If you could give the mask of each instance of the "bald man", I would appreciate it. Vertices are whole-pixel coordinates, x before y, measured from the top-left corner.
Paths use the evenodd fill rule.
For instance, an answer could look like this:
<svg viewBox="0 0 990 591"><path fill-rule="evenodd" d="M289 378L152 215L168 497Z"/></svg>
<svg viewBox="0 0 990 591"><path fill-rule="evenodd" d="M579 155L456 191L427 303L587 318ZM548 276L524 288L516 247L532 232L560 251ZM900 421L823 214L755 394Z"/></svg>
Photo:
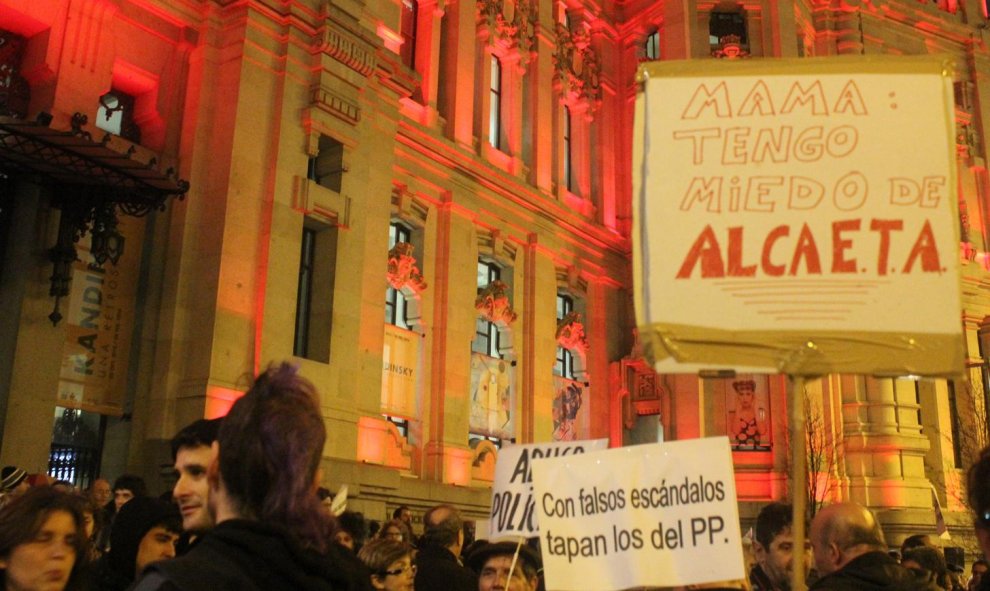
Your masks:
<svg viewBox="0 0 990 591"><path fill-rule="evenodd" d="M887 548L882 531L873 514L866 508L855 503L840 503L825 507L816 515L811 525L809 537L814 554L814 561L820 577L809 591L921 591L938 589L932 583L918 579L913 572L903 567L886 553Z"/></svg>

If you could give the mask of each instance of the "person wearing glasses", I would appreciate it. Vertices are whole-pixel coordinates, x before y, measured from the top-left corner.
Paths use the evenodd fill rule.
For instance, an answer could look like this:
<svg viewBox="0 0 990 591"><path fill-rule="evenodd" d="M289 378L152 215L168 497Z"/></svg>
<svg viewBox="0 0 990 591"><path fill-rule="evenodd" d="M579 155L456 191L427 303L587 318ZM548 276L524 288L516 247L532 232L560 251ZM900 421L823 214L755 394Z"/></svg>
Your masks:
<svg viewBox="0 0 990 591"><path fill-rule="evenodd" d="M402 542L411 542L411 540L407 539L407 531L402 520L394 519L385 523L377 535L377 539L385 539Z"/></svg>
<svg viewBox="0 0 990 591"><path fill-rule="evenodd" d="M385 591L414 591L414 580L417 568L413 561L413 548L405 542L383 538L374 540L363 546L357 555L371 572L371 583L374 589Z"/></svg>

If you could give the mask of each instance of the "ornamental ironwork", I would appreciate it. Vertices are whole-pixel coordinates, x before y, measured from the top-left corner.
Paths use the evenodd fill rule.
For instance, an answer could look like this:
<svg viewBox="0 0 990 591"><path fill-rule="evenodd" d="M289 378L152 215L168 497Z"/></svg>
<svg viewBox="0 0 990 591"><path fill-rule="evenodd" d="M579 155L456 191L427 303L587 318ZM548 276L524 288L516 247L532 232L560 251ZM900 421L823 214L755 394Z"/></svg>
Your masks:
<svg viewBox="0 0 990 591"><path fill-rule="evenodd" d="M49 292L56 302L49 318L55 326L61 321L60 299L69 295L73 263L78 259L75 245L87 233L91 234L92 253L98 265L119 260L124 248L124 238L117 230L118 214L141 216L157 210L164 210L169 197L183 198L190 185L171 168L164 172L158 171L156 158L143 162L136 159L137 148L133 145L123 153L109 146L113 136L108 133L98 142L84 128L88 117L77 112L71 119L71 131L50 129L51 116L42 112L33 123L0 115L0 175L13 178L25 177L52 190L53 205L61 210L57 242L49 252L53 267Z"/></svg>

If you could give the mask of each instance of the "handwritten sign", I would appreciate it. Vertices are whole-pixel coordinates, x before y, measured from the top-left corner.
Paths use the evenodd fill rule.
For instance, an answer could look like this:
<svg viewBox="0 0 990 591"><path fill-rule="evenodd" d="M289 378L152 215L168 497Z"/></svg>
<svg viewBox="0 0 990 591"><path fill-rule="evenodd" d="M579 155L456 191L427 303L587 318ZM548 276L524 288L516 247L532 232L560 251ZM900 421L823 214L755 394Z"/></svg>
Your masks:
<svg viewBox="0 0 990 591"><path fill-rule="evenodd" d="M501 449L496 463L493 487L493 495L488 538L494 540L500 537L534 537L539 535L534 509L535 505L532 494L532 465L535 460L550 457L568 457L607 448L607 439L512 445L507 445Z"/></svg>
<svg viewBox="0 0 990 591"><path fill-rule="evenodd" d="M644 88L637 106L635 205L637 313L647 352L661 371L692 371L708 366L814 375L836 371L893 375L951 375L962 371L958 239L951 75L940 60L928 57L860 60L757 60L692 68L660 63L643 68Z"/></svg>
<svg viewBox="0 0 990 591"><path fill-rule="evenodd" d="M533 464L533 481L547 589L610 591L638 587L664 587L745 578L730 448L725 437L626 447L579 455L540 459Z"/></svg>

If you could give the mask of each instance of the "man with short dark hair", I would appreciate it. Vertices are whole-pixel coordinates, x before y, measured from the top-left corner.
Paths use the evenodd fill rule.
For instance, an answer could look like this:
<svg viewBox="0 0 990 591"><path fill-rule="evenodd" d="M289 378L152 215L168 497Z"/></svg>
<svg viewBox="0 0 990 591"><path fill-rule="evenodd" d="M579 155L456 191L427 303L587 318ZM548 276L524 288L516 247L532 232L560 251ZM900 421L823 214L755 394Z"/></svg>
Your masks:
<svg viewBox="0 0 990 591"><path fill-rule="evenodd" d="M753 547L756 563L748 575L754 591L790 591L795 559L792 529L793 510L790 504L776 502L766 505L760 512L756 521ZM810 546L806 545L805 552L798 555L797 560L801 562L807 576L810 566Z"/></svg>
<svg viewBox="0 0 990 591"><path fill-rule="evenodd" d="M460 513L453 505L441 504L427 511L423 516L424 530L417 559L418 568L413 587L418 591L477 591L478 581L477 575L460 563L459 558L463 544L463 523Z"/></svg>
<svg viewBox="0 0 990 591"><path fill-rule="evenodd" d="M213 444L216 441L222 419L199 419L180 430L171 441L172 456L177 477L172 494L182 516L183 530L193 535L199 535L211 529L214 524L208 508L209 490L207 471L217 456Z"/></svg>
<svg viewBox="0 0 990 591"><path fill-rule="evenodd" d="M473 551L467 558L468 564L479 574L478 591L536 591L539 585L539 574L541 563L539 555L527 545L510 542L484 544ZM512 566L514 557L516 566Z"/></svg>
<svg viewBox="0 0 990 591"><path fill-rule="evenodd" d="M917 591L928 589L935 591L934 584L917 579L915 575L887 554L883 533L873 514L867 509L859 504L848 502L826 506L815 516L810 529L810 539L814 554L814 561L820 577L811 587L810 591Z"/></svg>
<svg viewBox="0 0 990 591"><path fill-rule="evenodd" d="M151 566L132 591L215 591L219 589L238 589L244 591L334 591L368 588L371 574L359 572L353 563L345 562L331 544L331 516L324 510L316 494L326 431L315 388L285 363L262 374L244 396L238 399L224 419L215 443L216 457L207 470L209 485L209 504L216 526L183 557Z"/></svg>
<svg viewBox="0 0 990 591"><path fill-rule="evenodd" d="M971 568L971 577L968 583L968 591L975 591L980 588L980 584L985 576L989 566L987 560L979 559L972 563Z"/></svg>

